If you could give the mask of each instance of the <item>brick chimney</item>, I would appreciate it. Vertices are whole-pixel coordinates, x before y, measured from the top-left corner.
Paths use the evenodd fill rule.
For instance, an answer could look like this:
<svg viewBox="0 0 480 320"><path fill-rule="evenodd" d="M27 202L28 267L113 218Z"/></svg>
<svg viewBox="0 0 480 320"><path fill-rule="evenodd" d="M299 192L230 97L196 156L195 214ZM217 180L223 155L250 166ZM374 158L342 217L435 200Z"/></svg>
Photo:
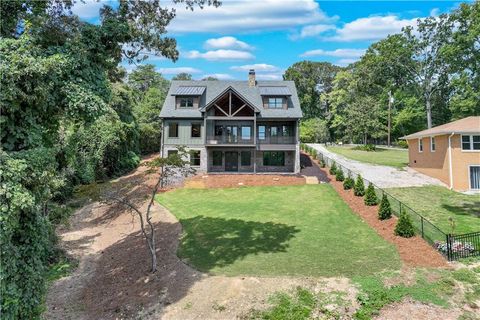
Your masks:
<svg viewBox="0 0 480 320"><path fill-rule="evenodd" d="M248 80L249 87L255 87L256 85L255 71L254 69L250 69L249 71Z"/></svg>

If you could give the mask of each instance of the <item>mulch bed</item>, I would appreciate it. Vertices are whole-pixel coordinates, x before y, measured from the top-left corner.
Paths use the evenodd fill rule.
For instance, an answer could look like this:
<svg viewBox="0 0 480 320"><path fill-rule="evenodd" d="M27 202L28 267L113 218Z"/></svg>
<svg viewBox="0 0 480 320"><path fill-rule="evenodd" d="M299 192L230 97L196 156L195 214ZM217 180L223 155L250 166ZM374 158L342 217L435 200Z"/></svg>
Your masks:
<svg viewBox="0 0 480 320"><path fill-rule="evenodd" d="M298 175L284 175L256 174L258 175L250 174L240 174L236 175L232 174L212 174L208 175L197 175L187 180L184 187L201 188L226 188L246 186L278 186L301 185L305 185L305 178Z"/></svg>
<svg viewBox="0 0 480 320"><path fill-rule="evenodd" d="M377 231L379 235L389 242L395 245L403 262L408 266L415 267L448 267L449 265L444 257L419 236L415 236L411 238L404 238L395 235L394 230L398 219L394 216L390 219L382 221L378 219L378 206L365 206L363 197L358 197L353 194L353 190L343 190L343 182L335 181L335 176L330 175L327 168L320 168L329 179L331 184L337 192L355 213L356 213L368 224Z"/></svg>

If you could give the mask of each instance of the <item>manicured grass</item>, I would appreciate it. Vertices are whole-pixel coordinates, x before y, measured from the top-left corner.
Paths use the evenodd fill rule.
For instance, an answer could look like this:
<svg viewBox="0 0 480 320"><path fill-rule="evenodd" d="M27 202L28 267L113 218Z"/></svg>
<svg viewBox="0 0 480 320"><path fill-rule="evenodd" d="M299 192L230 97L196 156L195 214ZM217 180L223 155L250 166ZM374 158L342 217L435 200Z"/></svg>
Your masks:
<svg viewBox="0 0 480 320"><path fill-rule="evenodd" d="M480 197L477 195L467 195L452 191L440 186L426 186L422 187L390 188L386 190L400 200L422 215L446 233L453 232L449 220L450 216L455 220L455 226L454 233L466 233L480 231Z"/></svg>
<svg viewBox="0 0 480 320"><path fill-rule="evenodd" d="M342 147L338 146L332 146L326 148L330 151L351 159L367 163L390 166L400 168L407 166L408 162L408 150L391 149L377 148L377 151L368 151L354 150L349 146Z"/></svg>
<svg viewBox="0 0 480 320"><path fill-rule="evenodd" d="M370 275L380 271L398 269L401 263L396 249L382 238L356 215L349 208L330 185L314 185L279 187L248 187L224 189L180 189L158 195L157 200L179 218L183 228L183 234L178 252L179 256L198 269L218 274L235 275L292 275L315 276L343 276Z"/></svg>

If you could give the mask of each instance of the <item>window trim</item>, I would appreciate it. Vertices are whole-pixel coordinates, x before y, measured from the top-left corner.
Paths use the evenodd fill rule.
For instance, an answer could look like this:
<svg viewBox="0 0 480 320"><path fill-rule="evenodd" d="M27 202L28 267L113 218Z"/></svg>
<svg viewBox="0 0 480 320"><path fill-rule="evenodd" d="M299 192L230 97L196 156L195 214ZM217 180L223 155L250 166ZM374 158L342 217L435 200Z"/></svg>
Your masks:
<svg viewBox="0 0 480 320"><path fill-rule="evenodd" d="M418 141L418 151L419 153L423 153L423 138L419 138Z"/></svg>
<svg viewBox="0 0 480 320"><path fill-rule="evenodd" d="M266 105L268 106L268 109L284 109L284 102L285 98L283 97L273 96L269 96L268 98L267 96L267 101ZM274 99L274 103L272 104L270 103L270 99ZM280 104L278 104L278 100L280 100Z"/></svg>
<svg viewBox="0 0 480 320"><path fill-rule="evenodd" d="M251 158L252 160L252 155L251 151L240 151L240 166L252 166L252 163ZM244 164L243 161L244 160L243 155L244 153L248 153L249 155L248 160L248 164Z"/></svg>
<svg viewBox="0 0 480 320"><path fill-rule="evenodd" d="M195 105L194 98L193 96L178 96L177 99L179 99L179 104L178 102L179 108L185 109L189 109L194 108ZM188 102L186 106L182 106L182 100L188 101L191 100L192 105L190 106L188 106Z"/></svg>
<svg viewBox="0 0 480 320"><path fill-rule="evenodd" d="M480 165L476 164L472 165L468 165L468 175L469 187L469 191L479 191L480 189L480 188L476 189L473 189L471 183L472 182L471 179L471 167L479 167L480 169Z"/></svg>
<svg viewBox="0 0 480 320"><path fill-rule="evenodd" d="M434 136L433 136L431 137L430 138L430 152L435 152L436 150L436 141Z"/></svg>
<svg viewBox="0 0 480 320"><path fill-rule="evenodd" d="M473 139L474 136L480 136L480 134L460 134L460 144L461 152L480 152L480 149L474 150L476 149L473 149L474 144ZM463 138L464 136L468 136L469 138L469 145L470 149L463 149Z"/></svg>
<svg viewBox="0 0 480 320"><path fill-rule="evenodd" d="M285 151L263 151L262 160L262 165L268 167L284 167L286 166L285 162ZM283 155L283 163L282 165L272 164L265 164L265 154L267 153L278 153L278 154L282 153Z"/></svg>
<svg viewBox="0 0 480 320"><path fill-rule="evenodd" d="M223 166L223 152L218 150L213 150L212 153L212 166L220 167ZM215 153L219 153L220 155L220 164L215 164Z"/></svg>
<svg viewBox="0 0 480 320"><path fill-rule="evenodd" d="M169 122L168 127L168 138L179 138L179 122ZM176 126L176 136L172 136L170 131L171 129L172 124L175 124Z"/></svg>
<svg viewBox="0 0 480 320"><path fill-rule="evenodd" d="M201 166L201 150L195 149L190 149L189 152L189 160L190 166L194 167L198 167ZM197 158L192 158L192 153L195 153L193 152L198 152L198 161L199 163L198 165L192 164L192 159L197 159Z"/></svg>
<svg viewBox="0 0 480 320"><path fill-rule="evenodd" d="M194 139L200 139L202 136L202 127L201 123L192 122L190 126L190 137ZM198 125L199 127L199 136L193 136L193 129L194 125Z"/></svg>

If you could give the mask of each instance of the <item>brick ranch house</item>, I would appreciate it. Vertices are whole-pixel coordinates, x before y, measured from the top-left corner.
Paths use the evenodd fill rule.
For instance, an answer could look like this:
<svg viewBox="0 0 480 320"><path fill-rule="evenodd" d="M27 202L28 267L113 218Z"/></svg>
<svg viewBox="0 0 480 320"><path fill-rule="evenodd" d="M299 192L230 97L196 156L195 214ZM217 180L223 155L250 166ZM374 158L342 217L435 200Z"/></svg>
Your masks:
<svg viewBox="0 0 480 320"><path fill-rule="evenodd" d="M256 81L254 70L250 70L248 81L172 81L160 115L162 122L162 133L161 156L165 157L176 152L179 145L185 146L189 152L190 164L201 172L256 173L296 173L300 172L299 120L302 115L294 81Z"/></svg>
<svg viewBox="0 0 480 320"><path fill-rule="evenodd" d="M472 116L408 135L402 138L407 140L409 152L409 166L420 172L440 180L456 191L480 191L480 116Z"/></svg>

